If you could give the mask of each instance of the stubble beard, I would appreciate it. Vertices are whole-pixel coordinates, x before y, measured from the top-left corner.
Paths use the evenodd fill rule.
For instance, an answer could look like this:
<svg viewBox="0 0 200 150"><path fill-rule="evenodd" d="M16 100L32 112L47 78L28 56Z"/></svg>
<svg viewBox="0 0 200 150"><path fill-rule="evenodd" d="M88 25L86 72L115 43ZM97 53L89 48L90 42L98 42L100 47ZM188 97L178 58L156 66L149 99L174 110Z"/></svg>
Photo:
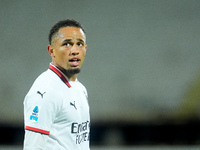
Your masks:
<svg viewBox="0 0 200 150"><path fill-rule="evenodd" d="M77 69L71 69L65 70L65 74L66 73L72 76L76 74L80 73L80 68L75 68Z"/></svg>

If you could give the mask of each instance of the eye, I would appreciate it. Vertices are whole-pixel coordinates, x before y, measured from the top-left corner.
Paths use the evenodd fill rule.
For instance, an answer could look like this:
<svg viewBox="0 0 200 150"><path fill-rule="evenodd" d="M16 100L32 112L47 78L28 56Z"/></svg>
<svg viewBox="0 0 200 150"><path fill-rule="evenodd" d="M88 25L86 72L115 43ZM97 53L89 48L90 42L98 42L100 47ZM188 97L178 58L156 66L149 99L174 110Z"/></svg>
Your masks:
<svg viewBox="0 0 200 150"><path fill-rule="evenodd" d="M68 46L71 44L67 42L62 45Z"/></svg>
<svg viewBox="0 0 200 150"><path fill-rule="evenodd" d="M80 47L84 45L84 44L80 42L76 44L79 46Z"/></svg>
<svg viewBox="0 0 200 150"><path fill-rule="evenodd" d="M65 42L67 43L63 43L63 46L71 47L69 46L73 45L69 42Z"/></svg>

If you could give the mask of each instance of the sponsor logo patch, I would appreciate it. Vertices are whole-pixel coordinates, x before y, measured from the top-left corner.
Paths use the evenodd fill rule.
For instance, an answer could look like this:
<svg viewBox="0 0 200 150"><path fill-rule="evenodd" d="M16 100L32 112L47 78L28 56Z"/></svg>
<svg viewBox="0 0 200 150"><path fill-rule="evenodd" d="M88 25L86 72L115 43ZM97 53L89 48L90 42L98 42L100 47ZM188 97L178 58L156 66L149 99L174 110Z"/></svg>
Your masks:
<svg viewBox="0 0 200 150"><path fill-rule="evenodd" d="M30 120L34 120L37 121L38 120L38 116L39 110L37 105L33 110L33 112L31 116L30 115Z"/></svg>
<svg viewBox="0 0 200 150"><path fill-rule="evenodd" d="M75 138L76 144L81 144L83 142L89 141L90 139L90 123L91 122L87 121L85 122L80 123L80 124L76 122L72 123L71 128L71 133L76 135L76 140Z"/></svg>

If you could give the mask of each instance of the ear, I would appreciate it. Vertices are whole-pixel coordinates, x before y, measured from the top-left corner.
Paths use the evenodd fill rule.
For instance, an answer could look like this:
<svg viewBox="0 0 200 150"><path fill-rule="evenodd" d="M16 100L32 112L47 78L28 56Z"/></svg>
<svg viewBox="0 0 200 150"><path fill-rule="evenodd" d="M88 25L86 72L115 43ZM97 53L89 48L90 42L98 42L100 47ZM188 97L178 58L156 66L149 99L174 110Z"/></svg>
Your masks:
<svg viewBox="0 0 200 150"><path fill-rule="evenodd" d="M54 47L52 45L48 45L47 48L48 52L50 56L55 57L54 52Z"/></svg>

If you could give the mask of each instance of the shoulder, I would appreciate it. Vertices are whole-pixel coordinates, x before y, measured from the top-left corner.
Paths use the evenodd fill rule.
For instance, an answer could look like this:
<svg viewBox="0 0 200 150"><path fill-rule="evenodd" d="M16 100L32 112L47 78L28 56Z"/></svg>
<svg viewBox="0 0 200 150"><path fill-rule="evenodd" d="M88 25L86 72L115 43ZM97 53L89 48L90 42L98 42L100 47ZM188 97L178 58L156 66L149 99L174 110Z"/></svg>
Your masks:
<svg viewBox="0 0 200 150"><path fill-rule="evenodd" d="M80 89L86 90L85 86L77 79L77 82L76 80L74 86L75 84L77 88L78 87ZM72 85L73 85L73 84L72 83Z"/></svg>
<svg viewBox="0 0 200 150"><path fill-rule="evenodd" d="M34 100L41 99L41 98L44 99L46 98L49 102L50 101L56 98L57 100L60 99L61 99L63 91L62 88L62 84L60 80L55 73L48 69L48 70L44 72L40 75L37 77L27 94L25 98L26 100L29 99L36 99Z"/></svg>
<svg viewBox="0 0 200 150"><path fill-rule="evenodd" d="M86 88L82 83L78 81L77 83L80 90L83 91L86 96L87 98L88 96L87 89Z"/></svg>
<svg viewBox="0 0 200 150"><path fill-rule="evenodd" d="M50 70L48 68L48 70L39 75L34 82L33 85L38 85L43 86L49 84L53 83L50 81L54 81L52 80L55 79L56 75L55 77L55 73L54 73Z"/></svg>
<svg viewBox="0 0 200 150"><path fill-rule="evenodd" d="M78 80L77 84L78 82L79 87L86 90L85 86L80 82Z"/></svg>
<svg viewBox="0 0 200 150"><path fill-rule="evenodd" d="M33 92L37 91L36 92L39 90L43 91L43 90L47 91L51 91L58 88L59 87L62 87L63 84L59 77L53 72L52 71L48 69L48 70L39 75L34 82L31 87L29 91L30 94L33 90ZM56 90L58 91L60 89Z"/></svg>

